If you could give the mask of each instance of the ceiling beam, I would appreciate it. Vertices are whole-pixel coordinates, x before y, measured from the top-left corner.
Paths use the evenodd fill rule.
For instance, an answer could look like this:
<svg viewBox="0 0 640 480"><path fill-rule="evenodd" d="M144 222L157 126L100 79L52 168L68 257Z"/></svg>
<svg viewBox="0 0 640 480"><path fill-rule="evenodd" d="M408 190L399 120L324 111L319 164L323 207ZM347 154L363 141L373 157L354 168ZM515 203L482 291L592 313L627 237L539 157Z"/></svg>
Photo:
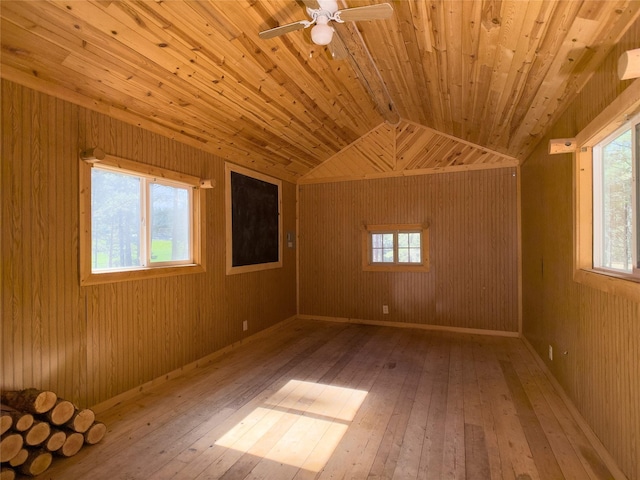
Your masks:
<svg viewBox="0 0 640 480"><path fill-rule="evenodd" d="M400 116L390 95L379 71L363 39L354 22L350 22L340 23L334 22L333 26L336 34L344 45L347 52L347 59L356 73L360 81L370 95L375 105L377 110L387 123L393 125L397 125L400 121Z"/></svg>
<svg viewBox="0 0 640 480"><path fill-rule="evenodd" d="M334 38L330 47L335 59L341 59L346 57L356 74L358 79L369 94L377 110L386 122L394 126L398 124L401 119L379 71L363 39L354 22L346 22L342 23L332 22L334 29ZM321 8L317 0L301 0L307 8L314 9ZM343 0L339 0L340 9L349 8Z"/></svg>

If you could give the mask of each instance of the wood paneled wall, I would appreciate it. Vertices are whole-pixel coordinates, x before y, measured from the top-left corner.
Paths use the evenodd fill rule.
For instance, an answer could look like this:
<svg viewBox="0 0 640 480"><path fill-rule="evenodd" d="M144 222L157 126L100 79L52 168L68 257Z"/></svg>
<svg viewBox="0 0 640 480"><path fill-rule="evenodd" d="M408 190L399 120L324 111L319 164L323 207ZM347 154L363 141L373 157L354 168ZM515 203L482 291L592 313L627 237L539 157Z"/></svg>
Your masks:
<svg viewBox="0 0 640 480"><path fill-rule="evenodd" d="M0 389L31 387L51 389L61 396L85 406L94 405L172 371L296 314L296 281L295 250L284 248L284 268L225 277L224 163L212 155L142 129L3 80L2 85L2 173L1 184L2 212L2 347ZM206 273L80 288L78 269L78 154L82 149L98 146L111 154L205 178L215 179L217 187L206 192L207 230ZM295 185L283 183L284 230L296 230ZM242 332L242 320L248 320L249 330Z"/></svg>
<svg viewBox="0 0 640 480"><path fill-rule="evenodd" d="M300 314L311 315L514 332L518 331L517 172L514 167L492 170L299 186L300 247L299 274ZM363 272L361 260L361 227L365 224L393 224L398 223L429 223L431 270L424 273L384 272ZM389 314L382 314L382 304L389 304Z"/></svg>
<svg viewBox="0 0 640 480"><path fill-rule="evenodd" d="M578 409L630 480L640 480L640 304L575 283L573 277L572 154L548 156L546 138L522 166L523 310L523 332L575 404ZM616 76L617 60L623 51L637 47L640 42L640 25L636 23L586 86L577 99L554 126L549 138L573 137L609 104L630 82L620 82ZM548 361L548 344L554 347L554 361Z"/></svg>

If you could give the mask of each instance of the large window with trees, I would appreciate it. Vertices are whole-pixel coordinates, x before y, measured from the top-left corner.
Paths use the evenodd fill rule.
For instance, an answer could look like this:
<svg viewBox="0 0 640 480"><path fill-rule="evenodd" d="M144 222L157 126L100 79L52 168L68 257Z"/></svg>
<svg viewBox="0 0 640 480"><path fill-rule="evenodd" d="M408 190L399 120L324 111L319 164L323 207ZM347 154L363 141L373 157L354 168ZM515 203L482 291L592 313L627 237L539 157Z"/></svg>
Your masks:
<svg viewBox="0 0 640 480"><path fill-rule="evenodd" d="M577 150L574 157L574 223L574 280L587 286L640 302L640 188L638 181L640 166L640 83L634 82L613 101L576 135Z"/></svg>
<svg viewBox="0 0 640 480"><path fill-rule="evenodd" d="M92 231L92 272L129 269L164 264L192 264L191 246L192 228L191 208L192 200L192 189L188 185L161 180L127 172L118 171L108 167L97 166L92 169L91 209Z"/></svg>
<svg viewBox="0 0 640 480"><path fill-rule="evenodd" d="M199 179L185 175L120 159L116 160L107 158L86 163L81 167L81 196L83 233L81 241L81 284L110 282L153 276L165 276L202 270L202 248L204 243L199 240L204 228L200 221L203 206L199 189Z"/></svg>
<svg viewBox="0 0 640 480"><path fill-rule="evenodd" d="M630 274L640 274L638 229L640 210L638 206L638 186L637 177L640 163L638 154L640 126L640 116L637 116L593 147L593 267Z"/></svg>

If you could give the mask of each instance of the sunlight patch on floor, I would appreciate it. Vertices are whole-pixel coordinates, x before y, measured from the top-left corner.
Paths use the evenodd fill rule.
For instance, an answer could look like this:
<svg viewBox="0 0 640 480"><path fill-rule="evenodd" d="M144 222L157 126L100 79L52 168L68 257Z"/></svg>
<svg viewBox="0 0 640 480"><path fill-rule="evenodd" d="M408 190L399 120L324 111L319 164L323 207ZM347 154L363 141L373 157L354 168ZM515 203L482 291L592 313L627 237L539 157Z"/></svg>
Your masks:
<svg viewBox="0 0 640 480"><path fill-rule="evenodd" d="M217 445L232 449L269 460L315 472L321 471L345 433L367 395L366 391L296 380L291 380L267 399L217 441Z"/></svg>

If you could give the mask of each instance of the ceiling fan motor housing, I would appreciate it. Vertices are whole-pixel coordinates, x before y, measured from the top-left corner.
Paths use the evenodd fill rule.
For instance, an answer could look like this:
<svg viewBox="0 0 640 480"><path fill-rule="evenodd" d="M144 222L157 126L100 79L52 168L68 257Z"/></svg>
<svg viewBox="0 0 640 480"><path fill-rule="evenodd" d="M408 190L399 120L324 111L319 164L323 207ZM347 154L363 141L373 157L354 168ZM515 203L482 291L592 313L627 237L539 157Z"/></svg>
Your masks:
<svg viewBox="0 0 640 480"><path fill-rule="evenodd" d="M331 14L335 13L338 9L338 4L336 0L318 0L319 10L330 12Z"/></svg>

